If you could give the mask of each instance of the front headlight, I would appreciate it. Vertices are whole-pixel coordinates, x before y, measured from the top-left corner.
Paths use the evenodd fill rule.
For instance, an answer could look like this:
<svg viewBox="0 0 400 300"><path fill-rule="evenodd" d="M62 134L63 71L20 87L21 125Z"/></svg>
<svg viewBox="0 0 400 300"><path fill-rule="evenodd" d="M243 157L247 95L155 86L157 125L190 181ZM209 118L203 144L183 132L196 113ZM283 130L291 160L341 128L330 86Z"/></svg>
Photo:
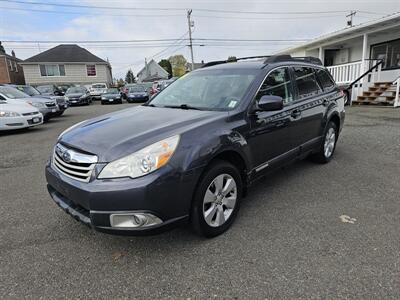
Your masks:
<svg viewBox="0 0 400 300"><path fill-rule="evenodd" d="M180 136L176 135L153 144L142 149L134 153L122 158L109 163L102 170L98 177L99 179L110 178L116 178L125 177L136 178L150 173L164 166L169 160L173 154L179 142Z"/></svg>
<svg viewBox="0 0 400 300"><path fill-rule="evenodd" d="M84 99L88 96L84 95L83 95L79 98L82 99Z"/></svg>
<svg viewBox="0 0 400 300"><path fill-rule="evenodd" d="M64 96L64 100L67 101L70 99L66 96Z"/></svg>
<svg viewBox="0 0 400 300"><path fill-rule="evenodd" d="M20 114L16 112L6 111L0 111L0 117L16 117L20 116Z"/></svg>
<svg viewBox="0 0 400 300"><path fill-rule="evenodd" d="M46 107L44 103L38 102L32 102L31 105L37 108L42 108Z"/></svg>
<svg viewBox="0 0 400 300"><path fill-rule="evenodd" d="M119 94L117 97L116 95L116 99L120 99L121 97Z"/></svg>
<svg viewBox="0 0 400 300"><path fill-rule="evenodd" d="M102 100L107 100L107 98L105 97L101 97Z"/></svg>

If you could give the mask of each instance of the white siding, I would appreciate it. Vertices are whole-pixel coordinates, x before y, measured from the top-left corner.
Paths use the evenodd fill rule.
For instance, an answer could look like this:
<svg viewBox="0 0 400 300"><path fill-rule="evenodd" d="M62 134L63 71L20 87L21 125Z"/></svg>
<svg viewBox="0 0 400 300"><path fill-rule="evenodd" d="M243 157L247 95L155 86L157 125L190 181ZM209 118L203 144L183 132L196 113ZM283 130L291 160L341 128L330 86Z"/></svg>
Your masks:
<svg viewBox="0 0 400 300"><path fill-rule="evenodd" d="M27 84L61 84L63 83L68 84L78 84L105 83L110 84L112 83L112 79L110 70L107 65L96 65L96 76L87 76L86 68L86 64L65 64L65 72L66 76L41 76L39 64L37 65L32 65L23 65L24 72L25 78Z"/></svg>

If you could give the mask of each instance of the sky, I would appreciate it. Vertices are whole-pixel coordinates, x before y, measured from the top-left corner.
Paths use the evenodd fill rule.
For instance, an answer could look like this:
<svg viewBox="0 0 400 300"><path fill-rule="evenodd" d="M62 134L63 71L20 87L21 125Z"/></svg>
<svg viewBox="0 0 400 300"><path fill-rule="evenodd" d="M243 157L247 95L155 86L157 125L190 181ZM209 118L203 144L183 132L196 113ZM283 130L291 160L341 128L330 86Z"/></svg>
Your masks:
<svg viewBox="0 0 400 300"><path fill-rule="evenodd" d="M272 54L277 51L330 32L346 27L347 14L353 10L357 11L353 23L358 24L400 11L400 0L310 0L306 1L286 0L190 0L186 1L170 0L48 0L0 0L0 39L8 54L13 50L20 59L26 59L58 44L45 41L59 41L78 44L101 58L110 60L113 70L113 77L123 78L129 68L136 74L143 67L145 58L159 60L177 54L183 54L189 61L187 9L192 9L194 47L193 48L195 62L225 59L229 56L247 56ZM50 4L82 5L86 7L55 6ZM137 40L170 40L166 41L137 42ZM208 39L232 39L235 41L221 41ZM40 43L25 43L21 41L39 41Z"/></svg>

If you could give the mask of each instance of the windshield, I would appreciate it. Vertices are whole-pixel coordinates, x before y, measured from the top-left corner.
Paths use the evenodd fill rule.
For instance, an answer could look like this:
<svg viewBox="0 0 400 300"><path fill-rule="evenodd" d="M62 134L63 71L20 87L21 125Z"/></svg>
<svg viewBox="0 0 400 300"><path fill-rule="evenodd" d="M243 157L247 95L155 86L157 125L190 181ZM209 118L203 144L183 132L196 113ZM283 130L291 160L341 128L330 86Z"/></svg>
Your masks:
<svg viewBox="0 0 400 300"><path fill-rule="evenodd" d="M72 87L68 89L66 93L66 94L81 93L86 93L86 89L82 87Z"/></svg>
<svg viewBox="0 0 400 300"><path fill-rule="evenodd" d="M190 73L181 78L168 88L159 93L150 103L155 106L185 106L207 110L217 110L224 111L233 109L238 106L248 88L255 78L257 70L233 70L235 69L223 70L206 70Z"/></svg>
<svg viewBox="0 0 400 300"><path fill-rule="evenodd" d="M38 86L37 89L40 93L53 93L53 87L51 86Z"/></svg>
<svg viewBox="0 0 400 300"><path fill-rule="evenodd" d="M136 92L144 92L145 90L146 89L142 86L137 85L139 86L134 86L129 88L129 92L131 93Z"/></svg>
<svg viewBox="0 0 400 300"><path fill-rule="evenodd" d="M116 88L108 88L106 93L115 94L119 93L119 90Z"/></svg>
<svg viewBox="0 0 400 300"><path fill-rule="evenodd" d="M15 88L4 86L0 86L0 93L1 93L7 97L7 98L12 99L24 98L28 98L31 97L27 94Z"/></svg>
<svg viewBox="0 0 400 300"><path fill-rule="evenodd" d="M106 85L100 84L96 84L92 85L92 88L99 89L107 88L106 87Z"/></svg>
<svg viewBox="0 0 400 300"><path fill-rule="evenodd" d="M30 96L34 96L41 95L39 91L31 86L20 86L18 87L17 88L17 89L29 95Z"/></svg>

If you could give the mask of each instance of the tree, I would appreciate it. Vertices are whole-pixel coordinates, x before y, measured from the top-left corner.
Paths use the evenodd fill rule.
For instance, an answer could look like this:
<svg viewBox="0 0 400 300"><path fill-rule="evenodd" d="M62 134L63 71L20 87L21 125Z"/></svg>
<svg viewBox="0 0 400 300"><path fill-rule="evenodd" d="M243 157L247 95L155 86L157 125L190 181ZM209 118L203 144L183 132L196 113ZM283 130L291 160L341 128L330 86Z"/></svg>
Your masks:
<svg viewBox="0 0 400 300"><path fill-rule="evenodd" d="M172 66L169 60L165 59L162 59L158 64L165 70L168 72L169 76L169 78L171 78L173 74Z"/></svg>
<svg viewBox="0 0 400 300"><path fill-rule="evenodd" d="M229 62L236 62L237 60L236 56L229 56L227 60Z"/></svg>
<svg viewBox="0 0 400 300"><path fill-rule="evenodd" d="M125 82L121 77L117 82L118 87L121 87L125 85Z"/></svg>
<svg viewBox="0 0 400 300"><path fill-rule="evenodd" d="M130 69L129 69L126 75L125 79L126 83L135 83L136 81L136 79L134 75L132 70Z"/></svg>
<svg viewBox="0 0 400 300"><path fill-rule="evenodd" d="M183 76L186 72L186 67L187 61L183 55L176 55L172 56L168 59L172 67L172 72L174 77L178 77Z"/></svg>
<svg viewBox="0 0 400 300"><path fill-rule="evenodd" d="M1 40L0 43L0 53L5 53L5 50L2 44L1 45Z"/></svg>

